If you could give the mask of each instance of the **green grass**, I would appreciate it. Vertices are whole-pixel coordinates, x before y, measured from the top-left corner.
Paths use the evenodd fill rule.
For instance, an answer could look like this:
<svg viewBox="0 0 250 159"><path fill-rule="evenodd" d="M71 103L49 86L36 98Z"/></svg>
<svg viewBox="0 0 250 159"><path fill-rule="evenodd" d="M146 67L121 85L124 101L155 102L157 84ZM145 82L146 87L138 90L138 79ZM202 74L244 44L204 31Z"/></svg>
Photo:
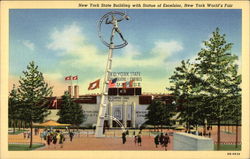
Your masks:
<svg viewBox="0 0 250 159"><path fill-rule="evenodd" d="M34 144L33 143L32 148L29 148L29 144L9 144L8 146L8 150L11 151L28 151L36 149L45 146L41 144Z"/></svg>
<svg viewBox="0 0 250 159"><path fill-rule="evenodd" d="M16 135L22 133L28 130L15 130L15 133L11 132L10 132L7 134Z"/></svg>
<svg viewBox="0 0 250 159"><path fill-rule="evenodd" d="M241 151L241 145L238 145L237 149L235 146L236 145L227 145L221 144L220 146L220 150L218 151L229 151L227 150L234 151ZM217 150L217 144L214 144L214 150Z"/></svg>
<svg viewBox="0 0 250 159"><path fill-rule="evenodd" d="M224 133L229 134L236 134L231 132L226 131L223 131Z"/></svg>

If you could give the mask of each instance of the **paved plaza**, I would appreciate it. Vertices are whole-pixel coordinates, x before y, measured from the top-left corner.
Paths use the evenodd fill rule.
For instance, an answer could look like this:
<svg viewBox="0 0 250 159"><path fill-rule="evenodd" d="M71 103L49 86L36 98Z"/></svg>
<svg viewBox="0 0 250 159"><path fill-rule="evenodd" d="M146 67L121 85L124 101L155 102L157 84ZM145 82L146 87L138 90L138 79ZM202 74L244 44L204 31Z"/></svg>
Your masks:
<svg viewBox="0 0 250 159"><path fill-rule="evenodd" d="M126 144L122 144L122 140L121 136L122 130L106 130L105 134L107 135L106 137L96 138L93 134L93 130L84 130L79 134L75 134L72 143L66 134L66 139L64 143L62 148L58 143L55 145L51 143L49 146L46 144L45 140L41 139L39 135L34 135L33 143L44 143L45 147L39 149L36 151L65 150L118 150L141 151L145 150L150 151L165 151L164 147L158 146L158 148L155 147L154 140L155 132L152 130L143 130L142 137L142 146L135 145L133 134L134 130L130 130L129 136L128 134ZM233 128L231 129L226 127L222 127L221 136L221 143L228 144L235 144L235 132ZM17 135L9 135L9 143L29 143L29 139L25 138L22 133ZM217 130L215 126L211 132L211 137L216 143L217 137ZM167 149L171 151L173 148L173 136L170 136L170 143ZM163 130L164 134L166 132L170 133L175 131L172 130ZM241 131L239 128L239 136L238 140L241 141ZM227 133L226 130L230 130L232 132ZM42 130L39 131L42 132Z"/></svg>

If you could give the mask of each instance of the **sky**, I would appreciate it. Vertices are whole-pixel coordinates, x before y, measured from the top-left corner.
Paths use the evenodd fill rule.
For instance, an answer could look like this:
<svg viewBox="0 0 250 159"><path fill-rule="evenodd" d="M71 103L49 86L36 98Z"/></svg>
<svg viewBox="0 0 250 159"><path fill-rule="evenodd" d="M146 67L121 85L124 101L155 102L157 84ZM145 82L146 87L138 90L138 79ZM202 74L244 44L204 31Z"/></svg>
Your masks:
<svg viewBox="0 0 250 159"><path fill-rule="evenodd" d="M100 93L101 89L88 91L89 83L103 77L107 59L108 49L100 40L98 36L97 24L102 16L112 10L98 9L12 9L10 12L10 26L9 81L9 88L18 83L19 77L23 75L22 71L26 70L28 63L34 60L39 69L43 73L46 80L53 89L54 95L61 96L71 83L63 79L70 75L78 75L78 81L73 81L73 84L78 84L80 88L80 94ZM161 93L168 93L165 87L169 87L169 77L172 75L175 68L180 65L181 60L194 59L197 57L197 53L204 47L203 41L208 40L215 29L219 26L221 34L226 34L226 41L234 44L231 53L240 57L238 62L241 67L241 23L241 10L234 9L230 10L224 9L219 10L207 9L184 10L172 9L150 10L152 9L142 10L131 9L127 10L116 10L127 13L130 18L128 21L124 20L119 23L119 27L128 44L127 46L121 49L115 49L113 55L112 72L140 72L142 79L142 92ZM112 25L102 24L102 34L105 40L109 41ZM119 42L120 37L115 35L115 42Z"/></svg>

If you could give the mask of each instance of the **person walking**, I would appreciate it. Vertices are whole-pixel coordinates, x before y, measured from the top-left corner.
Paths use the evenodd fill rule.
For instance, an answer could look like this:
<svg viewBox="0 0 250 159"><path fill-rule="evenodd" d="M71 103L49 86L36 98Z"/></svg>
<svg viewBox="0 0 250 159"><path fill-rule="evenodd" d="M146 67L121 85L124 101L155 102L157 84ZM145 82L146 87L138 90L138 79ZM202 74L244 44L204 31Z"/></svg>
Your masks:
<svg viewBox="0 0 250 159"><path fill-rule="evenodd" d="M208 134L209 138L211 138L211 134L210 130Z"/></svg>
<svg viewBox="0 0 250 159"><path fill-rule="evenodd" d="M58 135L60 135L59 143L61 146L59 147L63 148L63 143L65 140L65 138L62 132Z"/></svg>
<svg viewBox="0 0 250 159"><path fill-rule="evenodd" d="M124 131L122 134L122 143L125 144L126 142L126 133Z"/></svg>
<svg viewBox="0 0 250 159"><path fill-rule="evenodd" d="M47 144L49 148L50 146L50 144L52 140L52 136L49 132L47 135Z"/></svg>
<svg viewBox="0 0 250 159"><path fill-rule="evenodd" d="M161 133L159 139L160 144L163 146L163 141L164 137L163 133Z"/></svg>
<svg viewBox="0 0 250 159"><path fill-rule="evenodd" d="M154 141L156 148L158 148L159 142L159 135L157 134L154 139Z"/></svg>
<svg viewBox="0 0 250 159"><path fill-rule="evenodd" d="M31 134L30 130L27 135L28 140L29 139L31 135Z"/></svg>
<svg viewBox="0 0 250 159"><path fill-rule="evenodd" d="M170 139L167 133L166 133L163 139L163 145L166 151L167 151L167 148L169 142L170 144Z"/></svg>
<svg viewBox="0 0 250 159"><path fill-rule="evenodd" d="M48 135L48 133L46 129L45 131L43 131L42 135L43 133L43 138L46 142L46 139Z"/></svg>
<svg viewBox="0 0 250 159"><path fill-rule="evenodd" d="M25 140L26 138L26 132L23 132L24 138Z"/></svg>
<svg viewBox="0 0 250 159"><path fill-rule="evenodd" d="M72 142L74 134L71 130L69 133L70 139L71 143Z"/></svg>
<svg viewBox="0 0 250 159"><path fill-rule="evenodd" d="M134 135L134 140L135 146L137 143L137 141L138 139L136 135Z"/></svg>
<svg viewBox="0 0 250 159"><path fill-rule="evenodd" d="M53 136L52 141L53 139L54 148L56 148L57 140L57 133L54 133Z"/></svg>
<svg viewBox="0 0 250 159"><path fill-rule="evenodd" d="M141 145L142 141L142 137L140 132L137 137L138 145L138 146L142 146L142 143Z"/></svg>

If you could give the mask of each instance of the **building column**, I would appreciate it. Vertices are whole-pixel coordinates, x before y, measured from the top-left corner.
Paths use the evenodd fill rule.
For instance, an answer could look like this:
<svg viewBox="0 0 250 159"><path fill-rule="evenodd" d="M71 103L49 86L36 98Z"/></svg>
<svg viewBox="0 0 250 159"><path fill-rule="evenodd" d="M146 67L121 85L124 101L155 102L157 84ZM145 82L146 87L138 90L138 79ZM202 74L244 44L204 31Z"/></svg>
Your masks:
<svg viewBox="0 0 250 159"><path fill-rule="evenodd" d="M73 96L73 87L72 86L68 86L68 92L70 95L72 99Z"/></svg>
<svg viewBox="0 0 250 159"><path fill-rule="evenodd" d="M122 108L122 117L123 121L122 119L124 127L126 128L127 126L127 102L124 102Z"/></svg>
<svg viewBox="0 0 250 159"><path fill-rule="evenodd" d="M109 116L109 128L112 128L113 126L113 121L111 116L113 116L112 113L112 109L113 103L111 102L109 102L109 114L108 112Z"/></svg>
<svg viewBox="0 0 250 159"><path fill-rule="evenodd" d="M132 104L132 109L131 107L132 111L131 116L132 128L136 128L136 105L134 101Z"/></svg>
<svg viewBox="0 0 250 159"><path fill-rule="evenodd" d="M74 87L74 98L79 98L79 87L80 86L76 85Z"/></svg>

